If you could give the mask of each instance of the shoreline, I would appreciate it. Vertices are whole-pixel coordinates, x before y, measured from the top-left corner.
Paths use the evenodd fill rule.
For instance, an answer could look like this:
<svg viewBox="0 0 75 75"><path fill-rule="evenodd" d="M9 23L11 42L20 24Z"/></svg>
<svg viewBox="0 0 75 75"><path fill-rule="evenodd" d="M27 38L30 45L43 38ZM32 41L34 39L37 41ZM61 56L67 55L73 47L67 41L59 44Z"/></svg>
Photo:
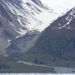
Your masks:
<svg viewBox="0 0 75 75"><path fill-rule="evenodd" d="M54 71L57 73L75 73L75 68L69 67L55 67L57 66L53 67L55 66L50 66L46 65L36 64L32 62L28 62L22 61L18 60L20 61L17 61L17 63L21 63L27 65L33 65L38 66L47 67L54 68Z"/></svg>

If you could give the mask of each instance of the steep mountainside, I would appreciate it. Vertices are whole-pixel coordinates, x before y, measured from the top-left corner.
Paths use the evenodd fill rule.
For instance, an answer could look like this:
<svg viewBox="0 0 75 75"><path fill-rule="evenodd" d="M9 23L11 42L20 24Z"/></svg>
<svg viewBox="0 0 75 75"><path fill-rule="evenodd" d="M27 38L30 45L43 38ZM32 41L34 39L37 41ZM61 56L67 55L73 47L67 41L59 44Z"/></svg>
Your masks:
<svg viewBox="0 0 75 75"><path fill-rule="evenodd" d="M17 52L15 51L21 52L25 52L33 46L37 39L39 35L39 32L35 31L36 32L29 32L27 33L22 37L15 39L12 41L11 40L11 45L5 50L7 50L6 53L9 54L12 52Z"/></svg>
<svg viewBox="0 0 75 75"><path fill-rule="evenodd" d="M5 54L7 50L8 53L8 50L6 49L10 49L8 47L12 45L12 41L18 39L16 38L21 38L19 37L23 38L25 34L30 33L33 35L33 34L36 35L35 31L36 33L37 31L37 34L43 30L44 30L44 28L48 26L50 22L48 18L47 20L48 17L48 15L52 15L53 14L54 16L54 13L50 13L52 12L48 6L48 8L42 4L39 0L38 1L34 0L36 1L32 0L0 0L0 42L1 40L0 45L0 54ZM46 24L43 24L43 23L46 19L47 21ZM20 42L21 41L17 42L17 44L20 43ZM18 47L18 50L16 49L17 52L19 49ZM43 14L44 16L42 19ZM48 14L47 16L45 15ZM16 46L15 44L14 47ZM10 51L11 53L11 48ZM40 15L40 19L39 17Z"/></svg>
<svg viewBox="0 0 75 75"><path fill-rule="evenodd" d="M41 62L45 64L52 65L65 66L69 66L67 67L72 66L74 67L75 66L74 62L75 64L75 7L73 8L67 12L67 13L62 16L61 16L56 20L52 23L51 22L50 26L45 29L37 40L34 46L27 52L29 58L29 56L33 56L31 57L35 56L35 61L37 58L38 62L37 63ZM59 61L59 65L58 63Z"/></svg>

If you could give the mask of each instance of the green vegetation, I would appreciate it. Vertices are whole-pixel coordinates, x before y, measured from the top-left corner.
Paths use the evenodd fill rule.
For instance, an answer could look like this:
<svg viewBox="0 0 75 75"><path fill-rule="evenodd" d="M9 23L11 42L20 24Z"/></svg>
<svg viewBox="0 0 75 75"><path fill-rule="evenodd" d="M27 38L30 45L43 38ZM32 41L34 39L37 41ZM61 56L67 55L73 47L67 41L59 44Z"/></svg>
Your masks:
<svg viewBox="0 0 75 75"><path fill-rule="evenodd" d="M34 46L28 51L24 54L24 57L22 56L23 57L22 60L29 61L31 61L35 63L42 64L50 65L53 66L51 65L60 66L66 66L71 67L75 66L74 62L75 64L75 32L74 34L75 30L63 29L59 30L55 29L47 28L41 35L38 39Z"/></svg>
<svg viewBox="0 0 75 75"><path fill-rule="evenodd" d="M38 39L35 44L30 50L23 54L19 53L14 53L8 56L10 57L7 57L11 60L15 61L19 60L33 62L37 64L42 64L54 66L62 66L69 67L73 67L75 66L74 62L75 64L75 32L74 34L75 30L63 29L59 30L55 29L47 28L41 35Z"/></svg>
<svg viewBox="0 0 75 75"><path fill-rule="evenodd" d="M19 63L18 63L15 61L11 59L11 61L8 57L0 56L0 73L54 73L55 72L53 68L47 67L36 66L32 65L32 66Z"/></svg>

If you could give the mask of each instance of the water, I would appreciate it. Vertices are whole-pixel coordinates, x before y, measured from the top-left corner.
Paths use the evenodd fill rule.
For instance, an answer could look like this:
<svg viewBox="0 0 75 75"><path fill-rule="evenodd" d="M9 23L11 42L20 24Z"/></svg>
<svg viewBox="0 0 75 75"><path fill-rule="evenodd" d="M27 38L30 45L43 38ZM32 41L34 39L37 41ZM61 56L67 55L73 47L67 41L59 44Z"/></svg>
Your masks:
<svg viewBox="0 0 75 75"><path fill-rule="evenodd" d="M67 74L69 73L65 74L66 73L62 74L58 73L60 74L56 74L52 73L54 74L48 73L1 73L0 75L75 75L75 74L70 74L72 73Z"/></svg>
<svg viewBox="0 0 75 75"><path fill-rule="evenodd" d="M75 68L65 67L57 67L49 66L45 65L35 64L31 62L19 61L16 63L22 63L28 65L33 65L38 66L49 67L53 67L55 72L58 73L75 73Z"/></svg>

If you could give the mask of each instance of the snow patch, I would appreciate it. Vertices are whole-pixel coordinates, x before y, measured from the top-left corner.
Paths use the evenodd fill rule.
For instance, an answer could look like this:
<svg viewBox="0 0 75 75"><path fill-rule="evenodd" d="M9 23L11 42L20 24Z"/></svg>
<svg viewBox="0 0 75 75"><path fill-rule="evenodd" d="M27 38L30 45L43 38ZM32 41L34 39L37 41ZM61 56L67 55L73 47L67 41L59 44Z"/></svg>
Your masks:
<svg viewBox="0 0 75 75"><path fill-rule="evenodd" d="M19 18L17 19L19 23L23 26L24 26Z"/></svg>
<svg viewBox="0 0 75 75"><path fill-rule="evenodd" d="M20 31L16 31L22 36L24 36L27 32L27 30L25 30L21 28L21 29L18 30ZM18 35L18 37L19 37L19 36Z"/></svg>
<svg viewBox="0 0 75 75"><path fill-rule="evenodd" d="M8 47L11 43L11 40L9 39L7 40L9 44Z"/></svg>

